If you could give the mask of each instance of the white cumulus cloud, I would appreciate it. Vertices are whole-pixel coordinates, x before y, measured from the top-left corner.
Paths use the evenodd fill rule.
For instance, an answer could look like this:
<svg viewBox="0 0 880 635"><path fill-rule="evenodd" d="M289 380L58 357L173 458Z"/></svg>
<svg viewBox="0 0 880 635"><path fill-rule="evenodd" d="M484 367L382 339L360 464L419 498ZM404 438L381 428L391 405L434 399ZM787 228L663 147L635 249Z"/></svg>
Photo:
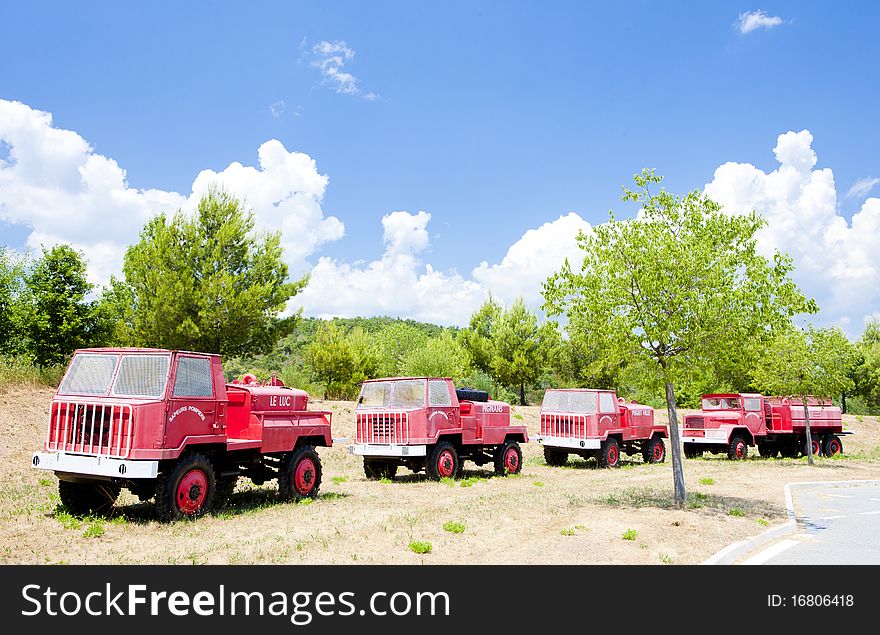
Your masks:
<svg viewBox="0 0 880 635"><path fill-rule="evenodd" d="M768 30L780 25L783 21L780 17L767 15L763 10L757 10L740 14L735 24L741 34L747 34L755 30L762 28Z"/></svg>
<svg viewBox="0 0 880 635"><path fill-rule="evenodd" d="M765 216L768 225L758 235L759 249L767 256L776 248L792 255L796 268L794 277L805 292L816 299L822 309L818 320L826 324L856 325L863 316L875 311L880 301L880 198L868 198L849 222L839 213L836 189L832 169L826 168L816 169L817 157L812 147L813 137L807 129L799 132L790 131L779 135L774 153L780 167L767 173L748 163L725 163L715 171L713 180L705 188L706 193L731 213L745 213L753 209Z"/></svg>
<svg viewBox="0 0 880 635"><path fill-rule="evenodd" d="M543 281L561 266L567 256L576 267L580 262L576 238L580 230L591 232L591 226L574 212L527 231L508 250L502 261L494 265L484 261L467 277L455 271L442 272L422 260L420 254L430 245L427 225L432 216L424 211L413 214L403 211L397 211L383 217L385 251L379 259L368 263L350 263L323 257L313 269L308 287L294 301L310 315L322 316L388 315L459 326L466 325L471 315L491 293L507 306L521 295L531 309L538 309L542 303L541 292Z"/></svg>
<svg viewBox="0 0 880 635"><path fill-rule="evenodd" d="M314 160L305 154L287 151L279 141L271 140L259 146L259 168L233 163L221 172L203 171L195 179L189 194L153 189L139 189L128 186L126 172L111 158L99 154L76 132L53 127L51 114L33 109L22 103L0 99L0 140L8 150L8 157L0 159L0 220L32 229L26 244L32 249L64 242L84 251L89 264L89 276L95 283L106 283L111 274L119 274L125 248L137 240L141 228L149 218L160 212L174 213L177 209L193 210L202 194L212 185L221 185L244 199L254 209L259 229L282 230L286 259L295 273L302 273L309 267L305 259L324 243L341 238L345 227L336 217L324 217L321 205L328 178L318 173Z"/></svg>

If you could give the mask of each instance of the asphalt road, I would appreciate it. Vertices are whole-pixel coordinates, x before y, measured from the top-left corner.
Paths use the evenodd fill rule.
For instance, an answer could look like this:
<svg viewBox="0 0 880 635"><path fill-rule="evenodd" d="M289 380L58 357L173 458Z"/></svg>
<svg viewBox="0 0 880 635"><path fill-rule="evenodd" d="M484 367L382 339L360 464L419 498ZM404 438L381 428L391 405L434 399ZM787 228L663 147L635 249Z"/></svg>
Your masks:
<svg viewBox="0 0 880 635"><path fill-rule="evenodd" d="M860 483L812 484L792 487L792 497L799 530L797 534L779 541L747 559L743 564L771 564L775 565L798 564L816 565L831 564L880 564L880 480Z"/></svg>

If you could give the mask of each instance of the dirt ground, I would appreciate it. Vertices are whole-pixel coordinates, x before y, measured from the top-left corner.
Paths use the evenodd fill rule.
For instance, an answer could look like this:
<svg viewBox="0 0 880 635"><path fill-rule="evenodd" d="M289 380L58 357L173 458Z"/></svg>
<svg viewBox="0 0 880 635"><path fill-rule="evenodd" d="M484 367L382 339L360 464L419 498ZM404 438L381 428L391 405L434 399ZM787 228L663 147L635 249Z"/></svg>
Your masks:
<svg viewBox="0 0 880 635"><path fill-rule="evenodd" d="M241 479L230 504L198 520L167 525L152 520L152 503L141 504L124 489L113 513L101 519L76 519L58 511L57 480L52 474L30 468L30 454L42 444L52 392L46 388L8 388L0 396L0 563L172 563L495 564L511 563L588 564L596 563L697 564L728 544L759 533L785 521L783 486L786 482L880 478L880 426L876 417L845 416L845 427L857 434L844 438L846 456L838 459L819 459L812 469L804 459L760 459L753 455L742 463L715 457L684 461L684 471L690 502L686 509L672 508L672 464L643 465L639 456L613 470L596 469L593 462L572 458L566 468L546 467L540 447L533 443L524 446L524 469L520 477L490 477L490 470L466 463L463 481L435 484L402 468L395 482L366 481L360 458L347 454L346 442L320 449L324 472L320 498L308 504L284 504L277 501L274 481L259 488ZM314 402L311 408L334 410L333 437L354 437L353 404L345 402ZM515 407L514 417L537 431L538 407ZM433 551L420 556L409 549L411 541L430 541ZM465 531L456 534L443 530L447 520L465 524Z"/></svg>

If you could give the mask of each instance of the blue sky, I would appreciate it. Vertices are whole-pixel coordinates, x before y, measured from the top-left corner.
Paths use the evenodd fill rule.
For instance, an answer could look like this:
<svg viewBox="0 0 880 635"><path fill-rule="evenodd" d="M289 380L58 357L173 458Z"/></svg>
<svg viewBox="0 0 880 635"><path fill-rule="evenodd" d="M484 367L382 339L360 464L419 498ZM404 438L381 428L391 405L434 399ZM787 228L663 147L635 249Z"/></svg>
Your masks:
<svg viewBox="0 0 880 635"><path fill-rule="evenodd" d="M46 3L0 3L6 63L0 66L0 97L52 115L52 128L76 132L90 147L89 153L112 159L125 173L127 188L191 194L195 177L206 168L220 174L233 162L257 167L259 146L275 138L287 151L307 154L330 182L312 193L324 217L335 217L345 228L297 257L296 267L307 269L323 257L333 265L337 285L352 268L362 271L391 251L405 261L389 260L381 271L411 267L416 279L441 271L446 287L464 287L465 295L441 295L445 303L475 303L494 279L471 274L483 262L500 266L525 234L572 212L587 226L602 222L610 208L628 213L619 200L620 188L643 166L655 167L677 193L709 184L722 163L749 164L767 175L781 166L773 151L781 134L809 130L816 169L831 168L836 195L829 225L850 220L880 188L845 196L859 180L863 191L880 172L876 29L880 8L876 3L784 2L631 2L626 4L575 2L380 2ZM19 251L52 233L40 229L0 181L0 239ZM462 312L447 305L428 312L418 302L358 302L353 293L347 303L305 306L307 312L322 315L378 311L427 318ZM852 307L826 309L822 319L857 332L865 316L880 310L880 297L862 297L876 260L867 263ZM730 207L767 199L739 189L728 193ZM840 303L833 280L812 292L828 305ZM779 238L767 243L809 258L809 249ZM407 293L406 275L392 288L367 290L371 295ZM413 240L396 243L390 236L399 220ZM756 29L742 33L740 16L761 15ZM514 261L497 274L517 275ZM792 232L781 210L779 231ZM421 209L430 214L430 221L413 220ZM410 216L380 221L397 210ZM437 297L428 284L420 298ZM803 283L813 279L806 262Z"/></svg>

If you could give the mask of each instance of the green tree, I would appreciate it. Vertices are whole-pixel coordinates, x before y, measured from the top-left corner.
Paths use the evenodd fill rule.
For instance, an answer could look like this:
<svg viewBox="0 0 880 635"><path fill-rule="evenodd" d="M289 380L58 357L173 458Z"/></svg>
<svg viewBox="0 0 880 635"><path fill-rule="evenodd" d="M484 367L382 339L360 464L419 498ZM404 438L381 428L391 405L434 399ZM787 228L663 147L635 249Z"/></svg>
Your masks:
<svg viewBox="0 0 880 635"><path fill-rule="evenodd" d="M318 328L311 343L304 348L304 360L306 364L324 385L324 398L336 398L346 395L352 375L352 370L354 363L354 356L351 345L342 329L333 322L329 321L321 324Z"/></svg>
<svg viewBox="0 0 880 635"><path fill-rule="evenodd" d="M528 310L521 297L517 299L510 308L502 312L491 332L491 374L503 385L518 388L520 404L525 405L525 385L533 383L541 374L548 355L547 342L552 341L555 323L547 322L539 329L536 315Z"/></svg>
<svg viewBox="0 0 880 635"><path fill-rule="evenodd" d="M345 338L351 354L351 365L348 383L351 390L364 380L375 376L379 363L379 357L372 337L362 327L354 327Z"/></svg>
<svg viewBox="0 0 880 635"><path fill-rule="evenodd" d="M135 344L134 327L134 304L135 300L132 287L112 276L109 285L103 287L101 294L94 307L95 313L97 337L103 346L131 346Z"/></svg>
<svg viewBox="0 0 880 635"><path fill-rule="evenodd" d="M880 403L880 319L873 319L868 322L863 333L855 345L859 357L858 365L854 368L853 376L855 385L855 393L864 398L870 408L877 408Z"/></svg>
<svg viewBox="0 0 880 635"><path fill-rule="evenodd" d="M816 329L811 327L806 330L792 328L781 333L776 337L754 372L755 382L759 389L775 395L797 397L802 400L806 427L806 452L809 463L813 465L812 440L807 397L830 398L851 390L854 386L850 374L859 354L843 333L838 328Z"/></svg>
<svg viewBox="0 0 880 635"><path fill-rule="evenodd" d="M568 262L544 283L545 310L551 315L567 315L569 337L600 353L611 364L647 359L663 384L669 420L675 503L682 505L686 499L679 431L675 386L679 378L721 356L731 360L747 357L742 347L757 343L790 324L793 314L816 311L815 302L806 300L789 276L793 266L790 258L775 252L772 262L757 254L755 234L765 223L756 212L738 216L724 214L718 205L697 189L679 198L662 189L654 195L649 188L663 180L649 169L635 176L637 190L624 189L623 200L639 205L638 219L618 222L613 216L587 236L581 231L577 239L584 255L583 265L576 271Z"/></svg>
<svg viewBox="0 0 880 635"><path fill-rule="evenodd" d="M288 300L304 288L307 278L288 283L288 266L283 262L280 233L254 234L254 213L245 210L241 201L224 190L212 189L200 200L195 218L189 220L181 211L169 219L163 214L151 219L141 232L140 241L126 251L124 266L126 283L131 287L134 300L133 332L135 341L141 345L195 350L230 355L269 351L274 343L294 328L297 316L282 319L278 317Z"/></svg>
<svg viewBox="0 0 880 635"><path fill-rule="evenodd" d="M410 376L449 377L456 381L460 381L471 373L468 354L458 341L448 332L444 332L440 336L429 339L424 345L412 351L404 361L403 368L404 374Z"/></svg>
<svg viewBox="0 0 880 635"><path fill-rule="evenodd" d="M92 288L86 277L86 266L83 254L64 244L43 250L42 255L33 265L25 277L26 299L25 331L28 339L27 347L36 364L41 367L62 363L78 348L95 343L95 320L92 303L85 300Z"/></svg>
<svg viewBox="0 0 880 635"><path fill-rule="evenodd" d="M502 314L502 308L491 295L471 317L469 323L469 327L459 332L459 340L470 356L471 362L476 369L491 376L492 372L491 366L493 357L492 342L494 330L497 326Z"/></svg>
<svg viewBox="0 0 880 635"><path fill-rule="evenodd" d="M23 309L22 299L24 267L21 261L8 253L5 247L0 247L0 354L15 354L21 352L25 343L22 332Z"/></svg>
<svg viewBox="0 0 880 635"><path fill-rule="evenodd" d="M377 358L376 374L381 377L393 377L403 373L403 366L407 356L415 350L425 345L429 338L425 330L416 327L403 321L392 323L382 327L375 336L374 342Z"/></svg>

